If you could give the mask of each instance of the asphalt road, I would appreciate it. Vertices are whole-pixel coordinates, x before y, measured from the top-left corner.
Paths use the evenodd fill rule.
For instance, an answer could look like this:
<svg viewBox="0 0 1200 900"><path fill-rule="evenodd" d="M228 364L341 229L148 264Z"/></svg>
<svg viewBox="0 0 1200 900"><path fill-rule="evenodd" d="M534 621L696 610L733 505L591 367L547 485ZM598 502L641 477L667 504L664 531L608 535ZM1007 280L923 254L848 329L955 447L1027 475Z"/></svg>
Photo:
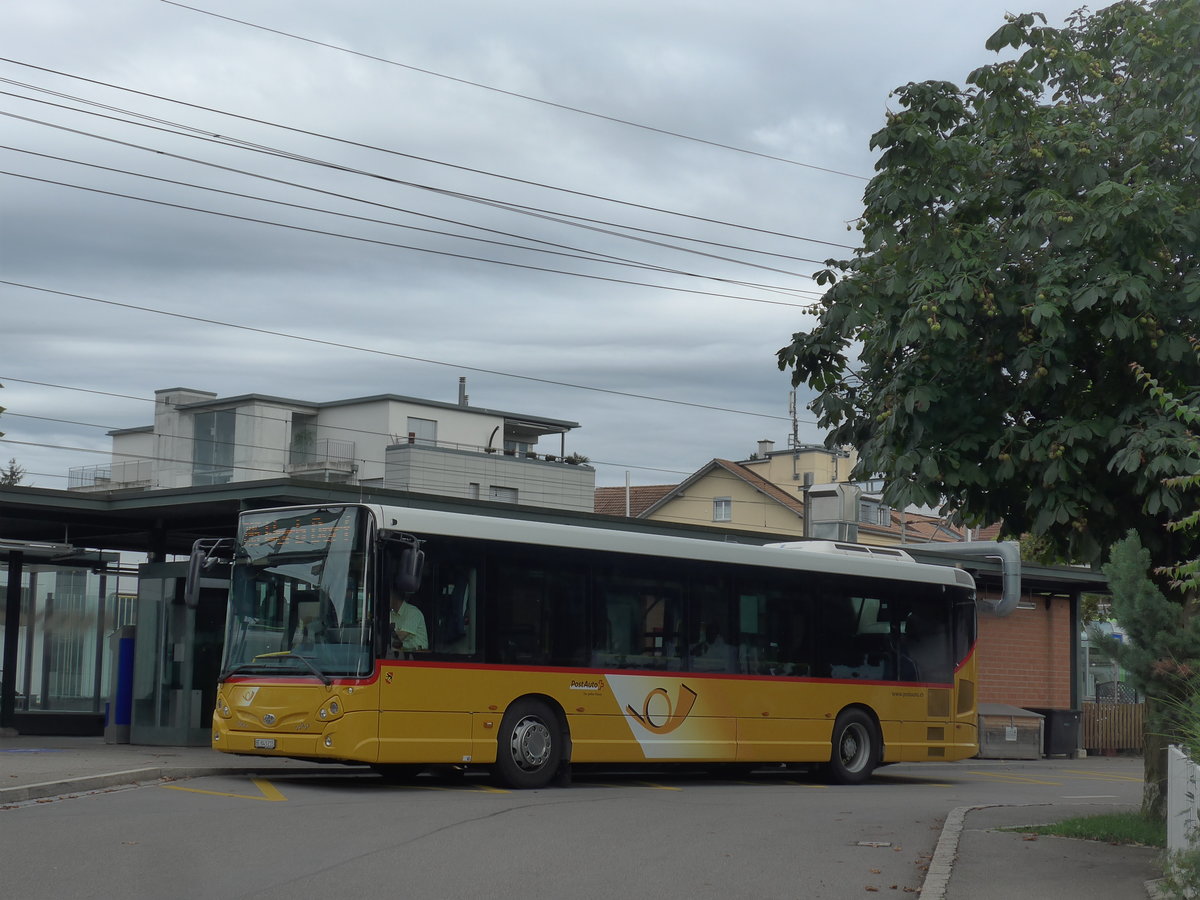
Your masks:
<svg viewBox="0 0 1200 900"><path fill-rule="evenodd" d="M1141 760L1091 759L1014 762L974 760L948 765L900 765L883 768L868 785L835 788L803 773L758 774L738 781L685 773L577 773L572 787L522 792L503 791L482 777L420 778L408 784L385 784L375 776L332 770L259 779L234 774L26 803L0 811L0 861L4 896L16 898L261 898L563 898L651 897L657 900L754 897L836 900L867 895L916 896L948 810L976 804L1137 806L1141 792Z"/></svg>

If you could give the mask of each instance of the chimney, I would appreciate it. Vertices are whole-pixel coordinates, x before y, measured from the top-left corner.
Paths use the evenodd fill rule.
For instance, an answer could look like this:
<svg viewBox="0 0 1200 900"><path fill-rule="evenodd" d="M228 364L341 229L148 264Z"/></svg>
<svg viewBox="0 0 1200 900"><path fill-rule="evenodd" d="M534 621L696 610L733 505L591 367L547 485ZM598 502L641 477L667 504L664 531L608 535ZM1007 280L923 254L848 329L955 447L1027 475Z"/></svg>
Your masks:
<svg viewBox="0 0 1200 900"><path fill-rule="evenodd" d="M758 456L764 458L771 452L773 451L774 445L774 441L765 439L758 442Z"/></svg>
<svg viewBox="0 0 1200 900"><path fill-rule="evenodd" d="M464 407L468 406L468 396L466 392L466 376L459 376L458 395L458 405Z"/></svg>

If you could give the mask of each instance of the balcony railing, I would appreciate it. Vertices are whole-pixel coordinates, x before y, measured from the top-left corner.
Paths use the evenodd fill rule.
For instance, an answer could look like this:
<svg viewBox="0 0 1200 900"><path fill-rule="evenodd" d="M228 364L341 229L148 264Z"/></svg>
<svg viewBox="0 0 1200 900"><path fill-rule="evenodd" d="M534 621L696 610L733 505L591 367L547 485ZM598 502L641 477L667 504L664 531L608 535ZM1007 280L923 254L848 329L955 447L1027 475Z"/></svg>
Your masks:
<svg viewBox="0 0 1200 900"><path fill-rule="evenodd" d="M129 460L103 465L80 467L71 467L68 474L68 490L92 491L126 489L150 486L153 476L152 460Z"/></svg>
<svg viewBox="0 0 1200 900"><path fill-rule="evenodd" d="M480 445L419 438L411 435L393 435L393 447L411 446L424 449L452 450L461 452L493 454L513 458L541 460L575 465L588 462L587 458L575 453L564 455L551 452L541 452L534 449L522 449L495 447L486 447Z"/></svg>
<svg viewBox="0 0 1200 900"><path fill-rule="evenodd" d="M355 443L351 441L328 439L315 439L301 447L292 446L287 467L288 474L300 474L323 473L329 475L351 475L355 470Z"/></svg>

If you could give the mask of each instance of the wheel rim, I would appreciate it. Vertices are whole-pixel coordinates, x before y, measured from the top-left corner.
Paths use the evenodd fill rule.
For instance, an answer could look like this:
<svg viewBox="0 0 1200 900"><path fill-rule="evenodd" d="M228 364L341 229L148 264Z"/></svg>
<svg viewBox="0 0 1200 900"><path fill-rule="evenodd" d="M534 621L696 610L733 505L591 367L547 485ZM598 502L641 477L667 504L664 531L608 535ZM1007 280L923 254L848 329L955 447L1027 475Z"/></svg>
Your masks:
<svg viewBox="0 0 1200 900"><path fill-rule="evenodd" d="M510 745L512 759L522 770L533 771L545 765L551 753L552 745L552 734L543 721L534 717L525 717L513 729Z"/></svg>
<svg viewBox="0 0 1200 900"><path fill-rule="evenodd" d="M851 723L842 731L838 747L840 763L847 772L859 772L868 764L870 755L870 737L865 726L858 723Z"/></svg>

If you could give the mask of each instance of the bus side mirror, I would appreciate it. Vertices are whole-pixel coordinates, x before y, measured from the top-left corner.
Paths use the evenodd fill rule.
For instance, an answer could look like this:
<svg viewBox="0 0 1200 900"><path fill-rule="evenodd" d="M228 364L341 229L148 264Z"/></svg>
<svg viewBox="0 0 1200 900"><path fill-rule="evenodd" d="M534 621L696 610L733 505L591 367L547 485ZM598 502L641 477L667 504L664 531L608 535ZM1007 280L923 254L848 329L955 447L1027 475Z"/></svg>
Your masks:
<svg viewBox="0 0 1200 900"><path fill-rule="evenodd" d="M188 571L184 589L184 598L186 606L191 609L196 609L199 604L201 581L205 574L217 564L227 564L231 562L231 553L233 546L233 540L229 538L203 538L194 542L189 559Z"/></svg>
<svg viewBox="0 0 1200 900"><path fill-rule="evenodd" d="M410 547L401 553L397 572L395 576L394 583L396 590L405 593L414 593L419 589L421 582L425 555L423 551Z"/></svg>

